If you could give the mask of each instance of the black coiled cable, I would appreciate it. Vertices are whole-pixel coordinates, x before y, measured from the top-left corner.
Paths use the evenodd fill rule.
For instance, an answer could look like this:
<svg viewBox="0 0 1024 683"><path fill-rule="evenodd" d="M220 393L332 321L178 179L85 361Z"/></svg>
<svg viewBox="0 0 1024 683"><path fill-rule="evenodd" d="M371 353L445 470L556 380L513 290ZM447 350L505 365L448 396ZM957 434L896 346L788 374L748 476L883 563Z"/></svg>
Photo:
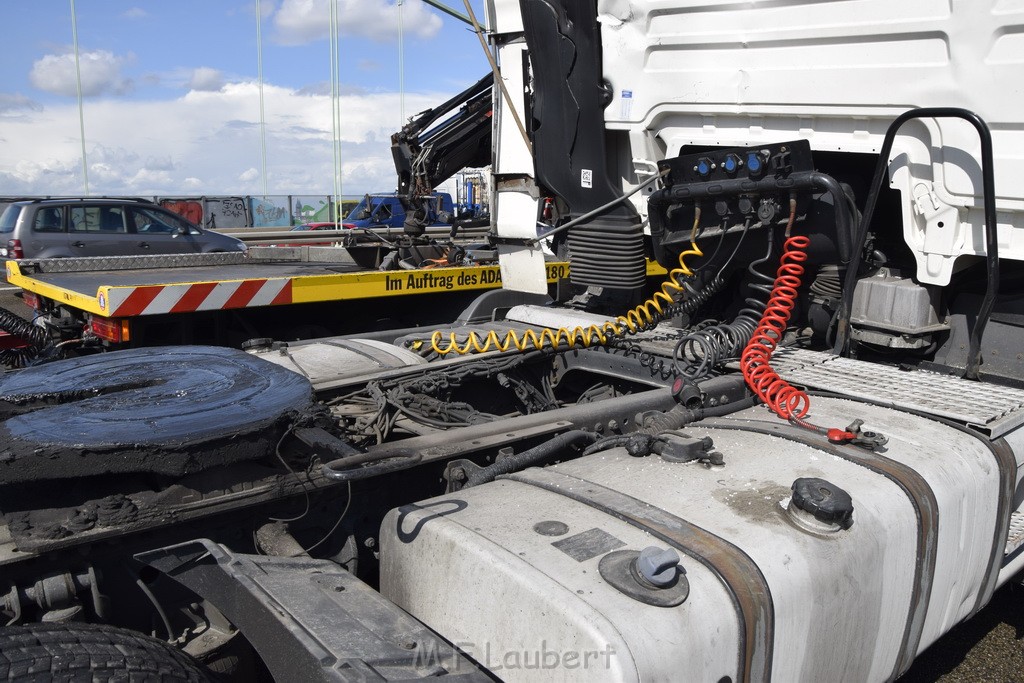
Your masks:
<svg viewBox="0 0 1024 683"><path fill-rule="evenodd" d="M719 275L709 280L700 290L692 290L684 283L690 294L688 298L667 308L661 318L668 319L682 315L690 316L698 310L723 288L725 283Z"/></svg>
<svg viewBox="0 0 1024 683"><path fill-rule="evenodd" d="M670 361L664 357L643 349L640 345L628 340L620 340L614 344L615 348L620 349L626 358L636 358L640 366L649 370L651 377L659 377L663 380L673 379L678 376L678 372Z"/></svg>
<svg viewBox="0 0 1024 683"><path fill-rule="evenodd" d="M0 307L0 330L1 330L28 343L27 347L12 349L7 349L0 351L0 363L9 367L22 367L41 352L50 342L49 334L42 328L37 326L4 308Z"/></svg>
<svg viewBox="0 0 1024 683"><path fill-rule="evenodd" d="M717 275L710 280L699 290L692 289L688 283L683 283L690 295L686 300L666 308L655 324L649 325L647 329L656 327L657 322L682 315L691 316L703 306L724 287L725 282ZM652 376L659 375L663 380L678 377L680 373L675 363L670 363L667 358L658 355L645 350L639 345L627 339L621 339L612 343L614 347L623 350L626 357L636 357L641 366L650 370ZM666 341L672 338L666 337Z"/></svg>
<svg viewBox="0 0 1024 683"><path fill-rule="evenodd" d="M705 325L698 327L679 340L673 352L673 366L678 376L683 376L695 380L709 376L716 367L731 360L738 359L755 330L766 305L764 301L752 295L744 300L745 305L731 323ZM770 295L773 282L772 278L757 271L756 267L768 261L771 257L774 246L774 231L769 229L767 250L764 256L748 264L747 271L752 279L747 285L750 289L763 294L765 301ZM721 280L721 270L715 280Z"/></svg>

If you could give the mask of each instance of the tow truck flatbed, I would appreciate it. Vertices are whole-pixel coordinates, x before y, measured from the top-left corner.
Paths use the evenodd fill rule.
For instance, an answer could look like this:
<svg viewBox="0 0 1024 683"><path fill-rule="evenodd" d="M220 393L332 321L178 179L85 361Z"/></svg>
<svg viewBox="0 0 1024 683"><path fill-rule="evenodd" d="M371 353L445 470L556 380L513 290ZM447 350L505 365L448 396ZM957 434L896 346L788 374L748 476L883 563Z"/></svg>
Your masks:
<svg viewBox="0 0 1024 683"><path fill-rule="evenodd" d="M93 314L109 317L128 317L168 313L347 300L493 288L502 284L497 265L477 265L398 271L368 271L351 262L310 261L288 249L266 248L253 257L240 254L204 254L167 257L114 257L7 262L7 272L10 283L35 294ZM548 264L549 283L567 275L568 263L554 262ZM338 250L325 246L327 252Z"/></svg>
<svg viewBox="0 0 1024 683"><path fill-rule="evenodd" d="M81 320L102 336L103 330L117 328L117 335L105 339L119 344L134 335L123 321L136 321L136 334L143 318L172 316L174 324L184 325L189 314L208 314L226 311L236 313L258 309L266 328L271 308L278 311L295 304L331 304L364 302L360 314L367 314L370 299L388 300L387 309L403 308L405 323L416 306L464 306L467 294L502 286L498 265L471 265L390 271L366 270L354 262L344 249L329 247L253 247L246 253L130 256L8 261L6 267L8 281L30 295L25 298L37 308ZM549 284L568 276L568 262L552 261L546 265ZM422 303L398 305L398 300L417 295L435 295ZM648 263L648 275L665 273L655 262ZM327 314L308 316L323 328ZM250 335L258 326L248 324Z"/></svg>

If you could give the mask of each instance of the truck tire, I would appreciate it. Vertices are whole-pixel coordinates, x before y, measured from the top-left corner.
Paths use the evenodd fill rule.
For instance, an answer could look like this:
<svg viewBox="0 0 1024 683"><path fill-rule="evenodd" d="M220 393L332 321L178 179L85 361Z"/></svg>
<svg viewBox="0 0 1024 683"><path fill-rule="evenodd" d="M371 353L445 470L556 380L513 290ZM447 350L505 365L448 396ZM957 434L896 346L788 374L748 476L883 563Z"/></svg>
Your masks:
<svg viewBox="0 0 1024 683"><path fill-rule="evenodd" d="M313 390L307 378L242 351L217 347L155 347L113 352L32 367L0 376L0 480L6 484L99 475L144 473L178 477L237 462L273 457L278 440L313 403Z"/></svg>
<svg viewBox="0 0 1024 683"><path fill-rule="evenodd" d="M64 681L80 682L119 681L203 682L215 680L194 659L165 642L138 633L104 625L82 624L35 623L0 629L0 680L21 682Z"/></svg>

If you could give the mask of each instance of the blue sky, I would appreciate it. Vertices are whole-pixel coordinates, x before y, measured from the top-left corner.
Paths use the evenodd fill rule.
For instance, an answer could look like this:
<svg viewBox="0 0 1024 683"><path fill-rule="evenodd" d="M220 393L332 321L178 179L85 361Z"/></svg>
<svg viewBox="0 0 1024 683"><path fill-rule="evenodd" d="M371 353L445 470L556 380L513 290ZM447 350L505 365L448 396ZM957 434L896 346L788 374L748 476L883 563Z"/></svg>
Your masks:
<svg viewBox="0 0 1024 683"><path fill-rule="evenodd" d="M91 194L262 194L255 0L174 0L76 0L76 9L84 107L86 156ZM84 190L72 40L71 6L67 0L7 1L4 39L0 46L0 194L81 194ZM268 192L272 194L330 193L333 185L329 26L330 0L261 0ZM388 137L402 122L399 83L399 11L397 0L336 0L340 25L343 193L348 194L395 189ZM476 37L465 24L416 0L404 0L401 11L404 58L404 110L406 117L440 102L478 79L489 69ZM477 19L484 21L483 0L472 0ZM446 0L445 4L464 13L463 0Z"/></svg>

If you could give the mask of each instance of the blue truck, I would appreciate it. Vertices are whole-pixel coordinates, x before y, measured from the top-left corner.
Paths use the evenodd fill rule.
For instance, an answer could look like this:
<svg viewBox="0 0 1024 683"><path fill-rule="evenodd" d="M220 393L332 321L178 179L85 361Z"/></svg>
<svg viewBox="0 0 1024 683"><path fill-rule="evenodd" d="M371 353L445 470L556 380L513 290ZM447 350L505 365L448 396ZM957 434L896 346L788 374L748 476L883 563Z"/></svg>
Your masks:
<svg viewBox="0 0 1024 683"><path fill-rule="evenodd" d="M343 221L343 228L362 228L381 227L402 228L406 218L406 213L396 192L384 194L366 194ZM450 193L434 192L430 204L427 225L449 225L454 214L454 206Z"/></svg>

